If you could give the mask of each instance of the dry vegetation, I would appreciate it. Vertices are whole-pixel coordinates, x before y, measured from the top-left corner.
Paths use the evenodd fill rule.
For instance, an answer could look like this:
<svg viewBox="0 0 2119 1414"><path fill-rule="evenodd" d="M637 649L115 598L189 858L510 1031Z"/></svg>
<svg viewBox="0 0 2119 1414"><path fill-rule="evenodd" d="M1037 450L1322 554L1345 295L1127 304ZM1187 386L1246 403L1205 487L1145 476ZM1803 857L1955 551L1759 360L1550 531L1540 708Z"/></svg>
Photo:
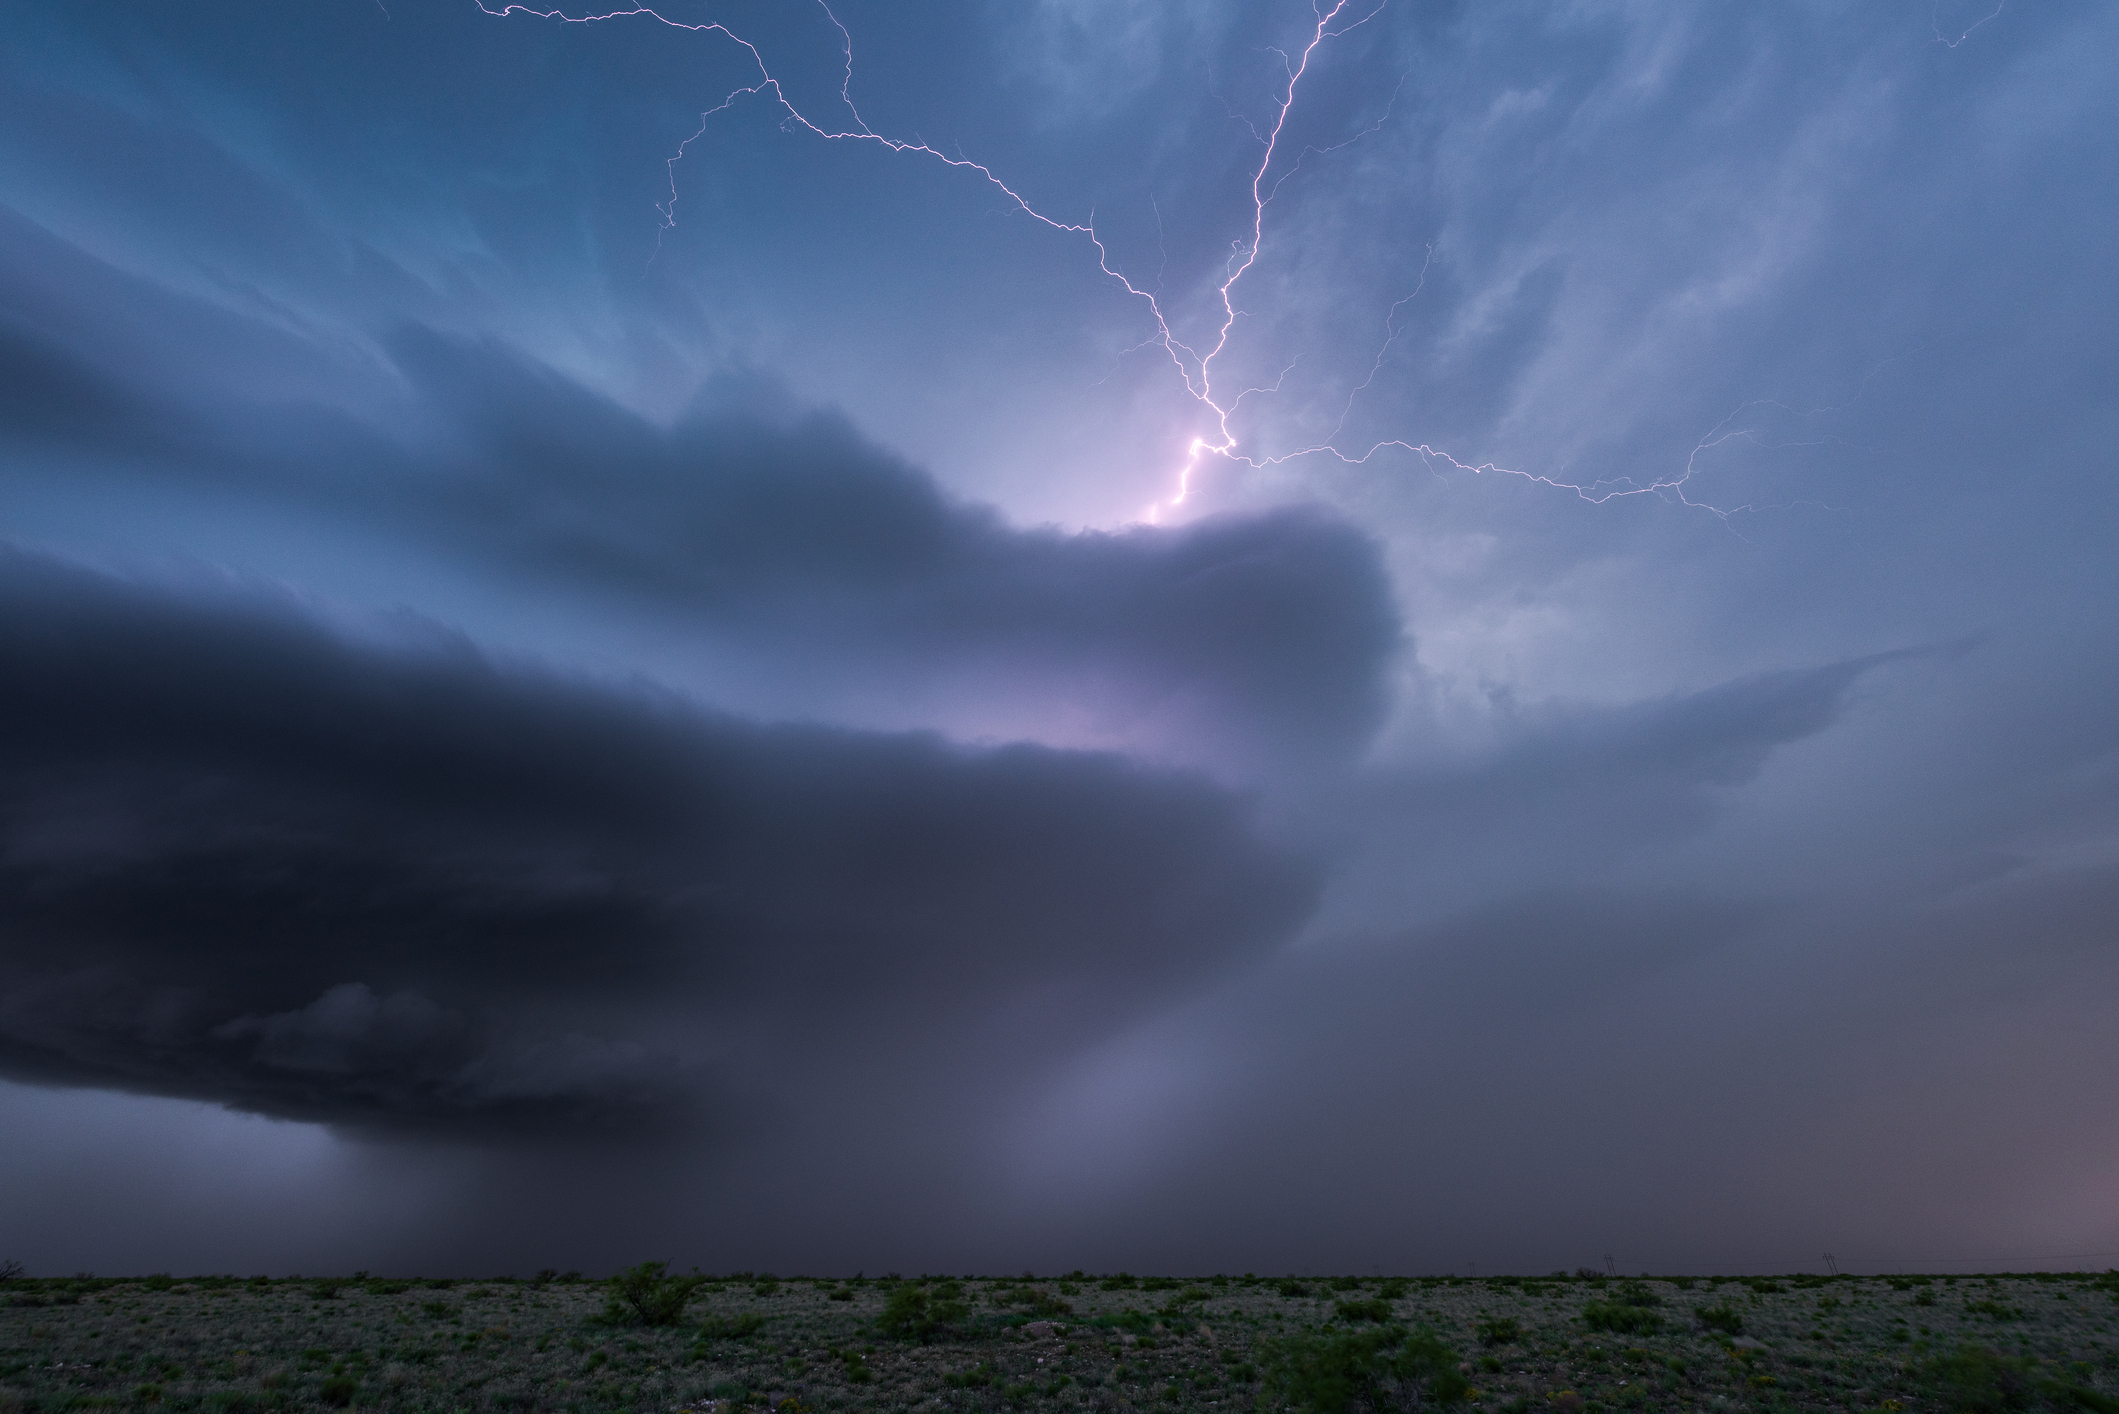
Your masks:
<svg viewBox="0 0 2119 1414"><path fill-rule="evenodd" d="M2040 1408L2119 1414L2119 1347L2113 1343L2119 1278L2056 1275L1962 1278L1323 1280L1089 1278L1040 1279L706 1279L688 1293L659 1286L676 1324L650 1325L656 1306L614 1300L610 1284L575 1280L17 1279L0 1286L0 1414L112 1409L134 1414L255 1414L335 1408L650 1414L751 1405L801 1409L1010 1410L1346 1409L1463 1402L1488 1414L1844 1410L1857 1414L1993 1414Z"/></svg>

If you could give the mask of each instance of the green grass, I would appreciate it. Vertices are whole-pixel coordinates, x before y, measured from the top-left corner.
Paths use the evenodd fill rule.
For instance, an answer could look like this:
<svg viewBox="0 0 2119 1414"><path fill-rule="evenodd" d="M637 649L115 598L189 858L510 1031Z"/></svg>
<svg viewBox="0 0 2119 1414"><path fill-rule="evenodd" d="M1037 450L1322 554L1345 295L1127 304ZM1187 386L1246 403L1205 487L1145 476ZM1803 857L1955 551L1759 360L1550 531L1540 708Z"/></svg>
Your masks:
<svg viewBox="0 0 2119 1414"><path fill-rule="evenodd" d="M2090 1278L1678 1280L1513 1279L958 1279L956 1283L743 1277L702 1281L673 1325L613 1324L606 1283L559 1279L536 1281L175 1279L12 1280L0 1287L0 1414L323 1414L338 1409L413 1414L646 1414L751 1408L999 1414L1003 1411L1274 1411L1405 1398L1415 1375L1427 1382L1424 1407L1512 1414L2017 1414L2119 1414L2119 1282ZM1422 1353L1440 1347L1472 1389L1462 1404L1443 1399Z"/></svg>

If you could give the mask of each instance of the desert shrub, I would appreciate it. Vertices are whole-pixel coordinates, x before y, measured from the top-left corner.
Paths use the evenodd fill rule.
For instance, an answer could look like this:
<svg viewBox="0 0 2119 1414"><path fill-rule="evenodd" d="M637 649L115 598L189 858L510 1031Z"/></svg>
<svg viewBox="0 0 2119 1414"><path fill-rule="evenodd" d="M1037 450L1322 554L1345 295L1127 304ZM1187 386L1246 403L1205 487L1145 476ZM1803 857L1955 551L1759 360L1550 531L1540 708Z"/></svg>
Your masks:
<svg viewBox="0 0 2119 1414"><path fill-rule="evenodd" d="M2031 1361L2003 1356L1988 1348L1969 1344L1931 1359L1916 1368L1916 1380L1951 1409L1976 1414L1996 1414L2028 1408L2035 1392Z"/></svg>
<svg viewBox="0 0 2119 1414"><path fill-rule="evenodd" d="M1380 1299L1342 1300L1335 1303L1335 1314L1339 1320L1350 1323L1371 1322L1389 1322L1392 1314L1390 1302Z"/></svg>
<svg viewBox="0 0 2119 1414"><path fill-rule="evenodd" d="M400 1295L411 1290L413 1285L410 1281L373 1279L368 1282L366 1287L368 1294L376 1296L387 1296Z"/></svg>
<svg viewBox="0 0 2119 1414"><path fill-rule="evenodd" d="M1065 1300L1035 1287L1024 1294L1023 1300L1033 1314L1042 1318L1051 1318L1071 1314L1074 1308Z"/></svg>
<svg viewBox="0 0 2119 1414"><path fill-rule="evenodd" d="M854 1298L854 1293L850 1287L842 1285L832 1289L828 1294L828 1300L840 1302L851 1302Z"/></svg>
<svg viewBox="0 0 2119 1414"><path fill-rule="evenodd" d="M1498 1318L1479 1323L1477 1328L1482 1344L1492 1346L1513 1343L1521 1338L1522 1330L1518 1321L1513 1318Z"/></svg>
<svg viewBox="0 0 2119 1414"><path fill-rule="evenodd" d="M1380 1282L1378 1289L1378 1297L1388 1301L1402 1300L1407 1294L1410 1285L1405 1278L1391 1278Z"/></svg>
<svg viewBox="0 0 2119 1414"><path fill-rule="evenodd" d="M765 1317L755 1312L745 1312L732 1317L710 1316L700 1326L699 1337L701 1341L746 1339L762 1330L766 1323Z"/></svg>
<svg viewBox="0 0 2119 1414"><path fill-rule="evenodd" d="M1644 1308L1662 1305L1662 1298L1644 1283L1637 1280L1622 1282L1609 1300L1616 1303Z"/></svg>
<svg viewBox="0 0 2119 1414"><path fill-rule="evenodd" d="M964 1320L969 1315L969 1307L962 1298L962 1288L956 1281L943 1281L930 1288L913 1285L901 1285L892 1291L876 1321L877 1332L890 1338L927 1342L943 1329Z"/></svg>
<svg viewBox="0 0 2119 1414"><path fill-rule="evenodd" d="M682 1320L684 1309L705 1279L699 1276L673 1277L666 1275L668 1262L644 1262L610 1278L605 1308L600 1319L606 1324L662 1327L676 1325Z"/></svg>
<svg viewBox="0 0 2119 1414"><path fill-rule="evenodd" d="M1123 1272L1105 1277L1099 1284L1101 1290L1108 1291L1116 1291L1132 1289L1138 1285L1136 1279L1129 1274Z"/></svg>
<svg viewBox="0 0 2119 1414"><path fill-rule="evenodd" d="M0 1262L0 1282L6 1282L22 1277L24 1270L23 1264L19 1260L8 1259Z"/></svg>
<svg viewBox="0 0 2119 1414"><path fill-rule="evenodd" d="M449 1302L442 1300L431 1300L420 1303L422 1313L433 1319L442 1320L453 1317L456 1313L457 1308Z"/></svg>
<svg viewBox="0 0 2119 1414"><path fill-rule="evenodd" d="M1361 1288L1362 1282L1358 1277L1350 1276L1342 1276L1331 1280L1328 1287L1335 1291L1353 1291Z"/></svg>
<svg viewBox="0 0 2119 1414"><path fill-rule="evenodd" d="M1443 1404L1462 1400L1469 1392L1469 1384L1459 1370L1456 1354L1430 1333L1411 1334L1403 1326L1390 1325L1347 1331L1304 1332L1267 1345L1266 1381L1296 1409L1312 1414L1341 1414L1353 1407L1380 1408L1423 1395Z"/></svg>
<svg viewBox="0 0 2119 1414"><path fill-rule="evenodd" d="M1146 1292L1153 1292L1176 1289L1180 1284L1175 1278L1156 1276L1141 1279L1140 1289Z"/></svg>
<svg viewBox="0 0 2119 1414"><path fill-rule="evenodd" d="M321 1279L311 1283L311 1294L317 1301L334 1300L338 1298L343 1282L333 1279Z"/></svg>
<svg viewBox="0 0 2119 1414"><path fill-rule="evenodd" d="M173 1276L168 1273L155 1273L140 1279L139 1286L148 1291L165 1292L171 1289L175 1284Z"/></svg>
<svg viewBox="0 0 2119 1414"><path fill-rule="evenodd" d="M1139 1310L1129 1308L1116 1312L1099 1314L1091 1319L1090 1325L1100 1328L1127 1331L1137 1335L1142 1334L1153 1328L1154 1321L1148 1314Z"/></svg>
<svg viewBox="0 0 2119 1414"><path fill-rule="evenodd" d="M968 1371L948 1372L943 1377L945 1385L955 1388L975 1388L996 1383L997 1374L990 1362L982 1362Z"/></svg>
<svg viewBox="0 0 2119 1414"><path fill-rule="evenodd" d="M1629 1334L1647 1334L1660 1330L1664 1323L1660 1313L1644 1307L1613 1301L1586 1304L1581 1311L1581 1320L1590 1330Z"/></svg>
<svg viewBox="0 0 2119 1414"><path fill-rule="evenodd" d="M1936 1303L1936 1297L1933 1290L1919 1290L1914 1298L1913 1304L1925 1307L1933 1307Z"/></svg>
<svg viewBox="0 0 2119 1414"><path fill-rule="evenodd" d="M2020 1320L2022 1312L1993 1299L1966 1303L1965 1310L1968 1315L1987 1315L1997 1322Z"/></svg>
<svg viewBox="0 0 2119 1414"><path fill-rule="evenodd" d="M850 1350L842 1353L841 1357L845 1366L845 1377L849 1383L858 1384L873 1383L876 1378L874 1371L869 1367L863 1354L859 1352Z"/></svg>
<svg viewBox="0 0 2119 1414"><path fill-rule="evenodd" d="M1309 1287L1304 1283L1293 1278L1288 1278L1274 1283L1274 1288L1281 1297L1290 1299L1305 1297L1309 1294Z"/></svg>
<svg viewBox="0 0 2119 1414"><path fill-rule="evenodd" d="M752 1284L752 1292L754 1296L761 1298L777 1296L781 1284L778 1278L770 1274L762 1274Z"/></svg>
<svg viewBox="0 0 2119 1414"><path fill-rule="evenodd" d="M2072 1403L2093 1414L2119 1414L2119 1400L2077 1384L2057 1382L2049 1389L2055 1400L2063 1405Z"/></svg>
<svg viewBox="0 0 2119 1414"><path fill-rule="evenodd" d="M358 1381L349 1375L334 1375L323 1380L318 1387L318 1397L321 1402L332 1407L344 1407L351 1403L359 1388Z"/></svg>
<svg viewBox="0 0 2119 1414"><path fill-rule="evenodd" d="M1742 1314L1726 1303L1696 1308L1694 1314L1703 1328L1731 1336L1741 1334L1743 1327Z"/></svg>

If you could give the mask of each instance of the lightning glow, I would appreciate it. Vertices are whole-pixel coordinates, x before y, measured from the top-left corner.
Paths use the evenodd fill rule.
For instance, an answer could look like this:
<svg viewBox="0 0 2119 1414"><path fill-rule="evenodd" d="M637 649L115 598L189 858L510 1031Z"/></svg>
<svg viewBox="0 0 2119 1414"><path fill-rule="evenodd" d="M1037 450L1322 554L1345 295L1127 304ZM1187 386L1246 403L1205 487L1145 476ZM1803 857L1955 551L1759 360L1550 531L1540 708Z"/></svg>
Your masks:
<svg viewBox="0 0 2119 1414"><path fill-rule="evenodd" d="M1468 462L1425 442L1389 437L1354 451L1338 444L1357 398L1374 383L1401 331L1398 314L1423 288L1434 249L1429 245L1414 290L1390 305L1384 320L1385 335L1366 378L1353 389L1331 433L1317 442L1271 456L1249 452L1230 422L1247 397L1278 393L1294 361L1271 387L1248 387L1232 395L1217 386L1215 363L1227 351L1240 316L1237 288L1258 264L1265 240L1267 209L1310 153L1325 154L1357 143L1389 121L1390 109L1360 133L1326 148L1306 147L1276 173L1275 163L1304 79L1321 47L1373 21L1390 2L1381 0L1365 10L1350 9L1351 0L1311 0L1312 24L1299 52L1272 50L1281 56L1285 82L1277 86L1270 123L1263 129L1238 115L1261 147L1249 174L1251 217L1245 237L1233 242L1215 297L1221 310L1217 327L1196 344L1179 337L1155 290L1142 288L1112 264L1111 253L1091 218L1074 222L1043 212L984 163L877 132L865 121L852 97L854 58L852 35L825 0L814 1L840 36L843 60L839 97L853 124L844 127L814 118L796 106L756 45L719 22L676 20L648 4L591 13L473 0L484 13L498 18L520 15L581 25L636 17L687 32L716 35L742 49L757 72L756 82L737 86L701 114L701 125L668 160L670 199L657 205L665 231L676 224L676 166L714 118L746 98L766 96L782 110L788 122L825 141L873 144L894 154L923 156L974 175L1001 193L1024 215L1054 230L1082 238L1094 249L1101 272L1141 303L1155 330L1135 348L1157 345L1166 353L1188 396L1210 416L1213 432L1192 437L1170 495L1143 508L1151 523L1187 504L1203 464L1211 458L1259 469L1319 456L1358 466L1389 450L1403 451L1430 469L1515 476L1574 494L1594 504L1652 494L1726 518L1754 507L1718 507L1691 499L1686 490L1703 452L1737 438L1756 438L1756 429L1730 426L1755 404L1746 404L1705 434L1677 473L1644 481L1622 476L1582 484L1488 462Z"/></svg>

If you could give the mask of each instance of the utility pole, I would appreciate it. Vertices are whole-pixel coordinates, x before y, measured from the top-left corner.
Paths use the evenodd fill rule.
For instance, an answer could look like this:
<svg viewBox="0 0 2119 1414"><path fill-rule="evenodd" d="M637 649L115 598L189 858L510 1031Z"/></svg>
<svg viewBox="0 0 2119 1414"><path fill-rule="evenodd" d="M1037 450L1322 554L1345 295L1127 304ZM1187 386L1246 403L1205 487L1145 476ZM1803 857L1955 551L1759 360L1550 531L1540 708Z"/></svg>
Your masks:
<svg viewBox="0 0 2119 1414"><path fill-rule="evenodd" d="M1830 1274L1835 1276L1839 1274L1833 1255L1828 1252L1823 1254L1826 1265Z"/></svg>
<svg viewBox="0 0 2119 1414"><path fill-rule="evenodd" d="M1607 1270L1611 1276L1616 1277L1616 1268L1615 1263L1611 1254L1607 1253L1605 1259Z"/></svg>

